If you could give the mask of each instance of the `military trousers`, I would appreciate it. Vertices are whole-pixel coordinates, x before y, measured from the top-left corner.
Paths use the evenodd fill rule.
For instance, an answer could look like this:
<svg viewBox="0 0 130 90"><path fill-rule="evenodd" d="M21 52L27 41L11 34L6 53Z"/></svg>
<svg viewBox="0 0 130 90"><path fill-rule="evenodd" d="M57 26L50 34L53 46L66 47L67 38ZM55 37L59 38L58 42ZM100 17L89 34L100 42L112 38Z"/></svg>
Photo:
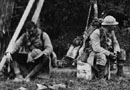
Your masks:
<svg viewBox="0 0 130 90"><path fill-rule="evenodd" d="M36 62L28 62L27 64L27 60L28 54L22 54L16 53L12 55L13 61L13 66L12 66L14 69L14 73L17 74L22 74L25 78L29 73L30 77L34 77L35 76L41 71L43 71L43 69L49 66L49 57L45 55L42 56L36 60L34 61Z"/></svg>

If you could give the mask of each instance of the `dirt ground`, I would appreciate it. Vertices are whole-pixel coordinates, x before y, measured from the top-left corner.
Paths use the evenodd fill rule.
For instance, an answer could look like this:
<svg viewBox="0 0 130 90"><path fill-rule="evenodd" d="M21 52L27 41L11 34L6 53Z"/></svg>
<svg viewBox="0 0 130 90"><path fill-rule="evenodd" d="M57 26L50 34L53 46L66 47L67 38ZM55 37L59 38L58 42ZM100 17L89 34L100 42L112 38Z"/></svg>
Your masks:
<svg viewBox="0 0 130 90"><path fill-rule="evenodd" d="M81 79L77 79L76 76L76 74L72 71L71 73L71 70L65 71L64 69L64 72L56 71L50 74L52 75L49 76L45 75L41 77L40 76L38 77L33 81L27 83L25 82L14 82L11 80L4 80L2 77L0 80L0 90L38 90L37 84L40 84L48 86L52 86L61 84L65 86L63 87L58 87L54 89L55 88L51 89L40 89L43 90L130 90L130 66L126 66L125 65L124 70L125 77L120 77L120 78L115 75L115 72L112 72L112 76L110 80L93 80L89 81Z"/></svg>

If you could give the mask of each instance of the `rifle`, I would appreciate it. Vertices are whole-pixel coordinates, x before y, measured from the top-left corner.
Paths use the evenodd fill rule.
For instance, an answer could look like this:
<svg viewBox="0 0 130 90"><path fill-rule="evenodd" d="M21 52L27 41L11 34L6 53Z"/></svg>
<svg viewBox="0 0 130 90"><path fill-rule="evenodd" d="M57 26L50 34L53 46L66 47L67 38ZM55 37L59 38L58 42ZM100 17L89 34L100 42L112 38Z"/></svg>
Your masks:
<svg viewBox="0 0 130 90"><path fill-rule="evenodd" d="M90 35L95 29L95 27L90 26L88 29L89 22L91 11L93 5L94 3L94 9L96 10L95 13L96 13L94 17L97 18L98 16L97 17L98 12L97 9L98 11L97 6L97 2L94 0L95 1L91 0L90 3L89 12L88 13L86 27L83 35L81 36L84 37L80 40L77 40L82 42L82 44L74 45L76 44L71 44L71 45L65 57L71 58L75 64L77 61L77 60L81 60L81 58L84 59L82 58L86 58L87 55L86 54L84 51L85 51L85 48L86 44L85 46L86 41Z"/></svg>
<svg viewBox="0 0 130 90"><path fill-rule="evenodd" d="M91 4L89 10L87 21L86 27L83 35L84 39L83 40L83 44L79 51L79 55L77 59L77 60L86 61L85 59L88 57L88 53L85 52L85 49L86 41L94 30L97 28L91 25L88 27L89 20L91 12L92 5L94 5L94 9L95 13L94 11L95 15L94 13L94 19L97 19L98 18L98 14L97 1L95 0L91 0L90 2Z"/></svg>
<svg viewBox="0 0 130 90"><path fill-rule="evenodd" d="M85 38L83 34L83 42L82 46L80 45L76 46L72 44L69 49L66 56L72 58L72 59L76 59L77 57L76 57L79 51L79 56L78 57L81 56L81 52L82 53L85 46L85 42L87 38L86 39L86 35L85 34ZM88 25L91 11L92 7L92 2L89 3L91 3L89 9L89 11L87 19L87 24L84 32L88 31L87 30Z"/></svg>

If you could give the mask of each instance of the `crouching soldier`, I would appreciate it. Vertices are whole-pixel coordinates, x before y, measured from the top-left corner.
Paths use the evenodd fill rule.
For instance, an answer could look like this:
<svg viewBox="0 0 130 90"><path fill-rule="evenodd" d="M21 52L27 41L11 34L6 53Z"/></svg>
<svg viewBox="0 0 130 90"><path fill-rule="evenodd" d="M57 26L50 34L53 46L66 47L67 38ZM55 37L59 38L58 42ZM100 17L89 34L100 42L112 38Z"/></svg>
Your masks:
<svg viewBox="0 0 130 90"><path fill-rule="evenodd" d="M35 25L36 24L30 21L28 21L25 26L26 30L26 32L22 34L20 38L18 39L14 45L14 47L12 51L8 53L7 54L7 59L12 58L13 65L12 65L14 72L16 76L14 79L14 81L21 81L25 80L26 81L30 81L32 77L36 76L40 70L44 68L42 67L45 67L49 65L49 57L51 53L52 55L53 49L50 38L49 38L48 34L44 32ZM26 72L28 73L26 75L25 73L25 78L23 78L23 74ZM23 69L23 73L22 71Z"/></svg>
<svg viewBox="0 0 130 90"><path fill-rule="evenodd" d="M108 60L112 61L113 63L116 58L117 62L117 69L118 67L117 75L119 75L119 76L123 74L123 63L126 59L125 51L122 49L120 49L120 47L115 35L114 30L115 26L119 24L118 23L114 17L112 16L106 16L102 22L101 25L102 25L100 29L96 29L90 36L90 45L92 49L92 51L95 55L94 56L96 60L96 63L95 61L98 71L98 78L100 79L105 77L105 67L106 65ZM88 60L90 58L89 56Z"/></svg>

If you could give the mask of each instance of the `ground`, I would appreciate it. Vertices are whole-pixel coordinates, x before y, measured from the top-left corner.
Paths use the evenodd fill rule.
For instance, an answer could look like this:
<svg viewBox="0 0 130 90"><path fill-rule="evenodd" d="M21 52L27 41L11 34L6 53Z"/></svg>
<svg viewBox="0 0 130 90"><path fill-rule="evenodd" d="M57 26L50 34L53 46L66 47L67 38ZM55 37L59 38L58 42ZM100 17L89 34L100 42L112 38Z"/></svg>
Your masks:
<svg viewBox="0 0 130 90"><path fill-rule="evenodd" d="M112 71L112 78L109 80L93 80L89 81L81 79L77 79L75 76L77 75L72 71L71 73L71 70L67 69L64 69L64 72L60 71L62 70L55 71L57 70L53 71L52 72L50 76L44 75L44 77L40 77L40 76L36 79L35 80L28 83L24 82L17 83L10 80L6 80L6 81L1 78L0 85L0 90L18 90L18 88L23 87L27 89L25 90L37 90L37 88L38 88L36 84L41 84L49 86L57 85L61 84L65 86L66 87L61 87L54 89L53 90L130 90L130 76L129 78L130 72L130 66L125 66L124 68L124 72L127 77L123 77L121 78L117 77ZM51 90L53 89L44 89L47 90ZM20 89L23 90L25 89Z"/></svg>

